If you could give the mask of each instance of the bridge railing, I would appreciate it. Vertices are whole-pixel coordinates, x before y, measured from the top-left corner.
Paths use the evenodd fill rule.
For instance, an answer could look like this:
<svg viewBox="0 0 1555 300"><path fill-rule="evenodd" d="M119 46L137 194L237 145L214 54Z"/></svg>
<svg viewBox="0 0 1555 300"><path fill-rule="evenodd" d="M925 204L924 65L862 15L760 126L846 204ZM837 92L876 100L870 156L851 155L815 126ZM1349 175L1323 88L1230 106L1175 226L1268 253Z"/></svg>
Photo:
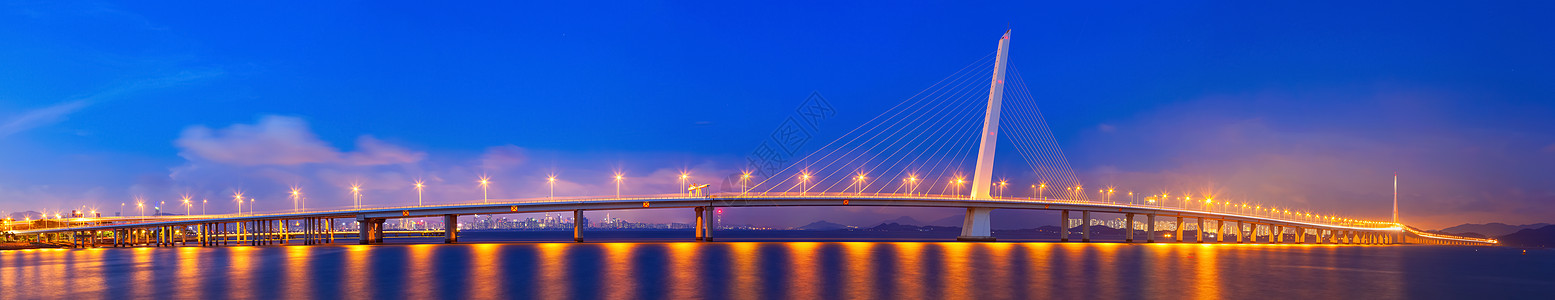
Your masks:
<svg viewBox="0 0 1555 300"><path fill-rule="evenodd" d="M1000 201L1034 203L1061 203L1114 206L1119 207L1149 209L1164 209L1180 211L1202 212L1245 217L1320 224L1336 226L1385 229L1397 227L1397 225L1389 222L1381 222L1314 216L1308 217L1304 214L1298 216L1294 213L1260 213L1239 207L1217 209L1215 205L1201 206L1192 205L1180 206L1120 201L1093 200L1089 199L1082 200L1053 197L994 197L982 201ZM970 200L969 196L926 193L871 193L849 192L754 192L746 193L731 192L714 194L712 197L728 199L735 198L787 197L800 198L857 198L861 199L880 198L909 198L955 200Z"/></svg>
<svg viewBox="0 0 1555 300"><path fill-rule="evenodd" d="M1469 242L1493 244L1499 243L1497 240L1489 238L1478 238L1450 235L1440 234L1422 231L1410 226L1403 226L1404 230L1409 233L1420 237L1437 239Z"/></svg>
<svg viewBox="0 0 1555 300"><path fill-rule="evenodd" d="M723 200L748 198L893 199L910 198L914 199L957 200L970 200L969 196L926 193L870 193L848 192L725 192L700 196L680 193L666 194L635 195L616 197L557 197L477 200L460 203L444 203L417 205L343 207L319 210L275 211L260 213L244 213L141 217L79 218L61 222L67 227L90 226L108 224L132 224L207 219L281 216L299 214L323 214L338 213L345 215L366 210L394 210L471 205L505 205L551 203L570 203L604 201L649 201L675 199L700 198ZM1099 205L1127 208L1154 209L1211 213L1224 215L1361 228L1392 228L1397 226L1391 223L1340 219L1325 217L1296 217L1292 214L1274 213L1249 213L1247 209L1235 208L1215 209L1213 205L1197 207L1193 205L1180 206L1122 201L1088 200L1067 199L1058 197L994 197L983 201L1001 201L1008 202ZM1432 234L1423 232L1422 237ZM31 229L49 229L40 227Z"/></svg>

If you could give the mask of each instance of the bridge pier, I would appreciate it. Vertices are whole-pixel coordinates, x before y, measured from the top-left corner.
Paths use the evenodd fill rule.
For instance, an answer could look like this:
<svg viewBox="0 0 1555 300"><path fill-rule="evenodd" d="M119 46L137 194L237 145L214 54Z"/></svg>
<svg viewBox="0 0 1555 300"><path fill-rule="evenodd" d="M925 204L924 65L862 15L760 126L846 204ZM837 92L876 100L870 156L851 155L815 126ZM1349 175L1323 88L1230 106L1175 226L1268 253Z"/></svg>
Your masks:
<svg viewBox="0 0 1555 300"><path fill-rule="evenodd" d="M1196 228L1196 243L1204 243L1205 241L1204 236L1205 232L1204 219L1203 217L1195 218L1197 223Z"/></svg>
<svg viewBox="0 0 1555 300"><path fill-rule="evenodd" d="M1156 232L1155 229L1155 214L1147 214L1147 243L1154 243L1154 237Z"/></svg>
<svg viewBox="0 0 1555 300"><path fill-rule="evenodd" d="M716 208L709 206L702 211L704 228L702 232L703 241L709 242L713 241L713 234L717 225L715 213L716 213Z"/></svg>
<svg viewBox="0 0 1555 300"><path fill-rule="evenodd" d="M1082 232L1082 242L1090 242L1090 224L1091 222L1090 211L1082 211L1082 226L1081 224Z"/></svg>
<svg viewBox="0 0 1555 300"><path fill-rule="evenodd" d="M1216 243L1224 243L1224 237L1225 229L1224 227L1225 221L1216 219L1218 220L1215 220L1216 224L1215 226L1217 230L1215 234L1216 238Z"/></svg>
<svg viewBox="0 0 1555 300"><path fill-rule="evenodd" d="M704 207L698 207L694 207L695 220L694 225L694 235L696 241L704 241L704 226L705 220Z"/></svg>
<svg viewBox="0 0 1555 300"><path fill-rule="evenodd" d="M372 243L371 234L371 229L373 221L369 219L365 219L361 217L357 218L359 233L359 244L365 245Z"/></svg>
<svg viewBox="0 0 1555 300"><path fill-rule="evenodd" d="M443 220L445 235L444 243L455 243L458 241L457 236L457 230L458 226L457 219L457 215L449 214L443 216Z"/></svg>
<svg viewBox="0 0 1555 300"><path fill-rule="evenodd" d="M306 218L301 221L302 223L302 227L303 245L314 245L315 231L315 218Z"/></svg>
<svg viewBox="0 0 1555 300"><path fill-rule="evenodd" d="M385 224L387 219L376 219L374 229L374 242L381 245L384 241L384 232Z"/></svg>
<svg viewBox="0 0 1555 300"><path fill-rule="evenodd" d="M1175 233L1174 237L1176 243L1183 243L1183 228L1185 224L1182 216L1177 216L1176 219Z"/></svg>
<svg viewBox="0 0 1555 300"><path fill-rule="evenodd" d="M1135 229L1133 225L1134 221L1134 213L1126 213L1125 216L1124 226L1125 230L1125 243L1134 243L1134 233Z"/></svg>
<svg viewBox="0 0 1555 300"><path fill-rule="evenodd" d="M1238 220L1239 221L1234 221L1234 224L1237 238L1235 242L1239 244L1243 243L1246 234L1243 228L1243 222Z"/></svg>
<svg viewBox="0 0 1555 300"><path fill-rule="evenodd" d="M1060 242L1069 242L1069 210L1061 210L1061 221L1059 225L1060 229L1059 232L1060 238Z"/></svg>
<svg viewBox="0 0 1555 300"><path fill-rule="evenodd" d="M573 211L574 239L575 242L584 242L583 234L583 230L586 226L586 222L583 216L583 210L579 209Z"/></svg>
<svg viewBox="0 0 1555 300"><path fill-rule="evenodd" d="M278 243L284 245L289 238L288 233L288 224L286 219L278 220Z"/></svg>
<svg viewBox="0 0 1555 300"><path fill-rule="evenodd" d="M963 223L961 235L957 237L957 241L995 241L996 239L991 234L991 226L990 213L993 208L977 207L969 207L967 210Z"/></svg>
<svg viewBox="0 0 1555 300"><path fill-rule="evenodd" d="M1248 243L1257 244L1259 243L1258 230L1259 224L1255 222L1249 222L1247 225L1249 233L1248 234Z"/></svg>

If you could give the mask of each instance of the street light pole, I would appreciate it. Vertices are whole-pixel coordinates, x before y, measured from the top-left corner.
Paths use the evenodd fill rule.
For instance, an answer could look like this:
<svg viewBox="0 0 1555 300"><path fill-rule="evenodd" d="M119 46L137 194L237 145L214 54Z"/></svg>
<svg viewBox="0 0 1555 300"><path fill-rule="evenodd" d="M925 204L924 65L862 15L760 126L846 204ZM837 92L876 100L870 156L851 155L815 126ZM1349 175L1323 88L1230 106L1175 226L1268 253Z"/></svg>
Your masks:
<svg viewBox="0 0 1555 300"><path fill-rule="evenodd" d="M415 184L415 187L417 191L418 195L418 206L422 206L423 204L423 192L424 186L423 182L418 180Z"/></svg>
<svg viewBox="0 0 1555 300"><path fill-rule="evenodd" d="M488 193L489 177L481 176L479 181L482 189L483 195L483 204L489 202Z"/></svg>

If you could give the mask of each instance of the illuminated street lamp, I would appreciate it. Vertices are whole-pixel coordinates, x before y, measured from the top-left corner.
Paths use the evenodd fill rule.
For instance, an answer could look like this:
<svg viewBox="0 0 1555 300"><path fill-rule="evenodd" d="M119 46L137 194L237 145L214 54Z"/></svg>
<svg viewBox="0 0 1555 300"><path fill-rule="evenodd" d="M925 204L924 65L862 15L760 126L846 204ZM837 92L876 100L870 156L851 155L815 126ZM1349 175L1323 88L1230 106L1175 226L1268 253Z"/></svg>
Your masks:
<svg viewBox="0 0 1555 300"><path fill-rule="evenodd" d="M423 197L424 183L423 181L418 179L415 183L414 187L417 191L418 195L418 206L422 206L424 202L423 201Z"/></svg>
<svg viewBox="0 0 1555 300"><path fill-rule="evenodd" d="M489 177L482 175L479 182L481 188L483 192L483 204L488 202L488 193Z"/></svg>
<svg viewBox="0 0 1555 300"><path fill-rule="evenodd" d="M689 182L689 174L685 172L682 172L678 180L678 184L677 191L679 191L679 187L688 187L690 185ZM688 194L692 191L688 190L684 192Z"/></svg>
<svg viewBox="0 0 1555 300"><path fill-rule="evenodd" d="M202 199L202 215L207 215L208 213L208 199Z"/></svg>
<svg viewBox="0 0 1555 300"><path fill-rule="evenodd" d="M300 188L294 187L291 190L291 197L293 201L294 207L294 212L300 211Z"/></svg>
<svg viewBox="0 0 1555 300"><path fill-rule="evenodd" d="M741 176L741 196L747 193L749 189L748 185L751 174L750 172L744 172Z"/></svg>
<svg viewBox="0 0 1555 300"><path fill-rule="evenodd" d="M622 174L620 173L616 173L615 176L616 190L616 194L617 198L621 198L621 185L624 179ZM742 192L743 194L743 189Z"/></svg>
<svg viewBox="0 0 1555 300"><path fill-rule="evenodd" d="M915 175L910 175L906 180L908 185L908 189L909 195L914 195L917 184L917 179Z"/></svg>
<svg viewBox="0 0 1555 300"><path fill-rule="evenodd" d="M1008 183L1007 181L1001 180L1001 182L999 182L999 190L998 188L996 197L1001 197L1002 199L1002 195L1004 191L1007 187Z"/></svg>
<svg viewBox="0 0 1555 300"><path fill-rule="evenodd" d="M362 203L361 202L362 199L360 191L360 185L352 185L352 191L353 203L355 208L360 209Z"/></svg>
<svg viewBox="0 0 1555 300"><path fill-rule="evenodd" d="M805 195L807 193L808 189L808 181L811 176L807 173L803 173L800 175L801 179L801 195Z"/></svg>
<svg viewBox="0 0 1555 300"><path fill-rule="evenodd" d="M237 205L237 212L238 216L242 216L242 212L241 208L243 203L242 195L241 192L235 192L234 194L234 198Z"/></svg>
<svg viewBox="0 0 1555 300"><path fill-rule="evenodd" d="M864 184L866 177L864 174L861 174L856 177L856 181L855 185L857 186L856 191L856 195L861 194L864 187Z"/></svg>
<svg viewBox="0 0 1555 300"><path fill-rule="evenodd" d="M191 215L192 213L192 204L190 201L190 197L186 196L185 196L181 199L185 207L186 205L186 215Z"/></svg>
<svg viewBox="0 0 1555 300"><path fill-rule="evenodd" d="M549 194L548 199L554 199L554 184L556 180L555 176L551 176L547 178L549 189Z"/></svg>

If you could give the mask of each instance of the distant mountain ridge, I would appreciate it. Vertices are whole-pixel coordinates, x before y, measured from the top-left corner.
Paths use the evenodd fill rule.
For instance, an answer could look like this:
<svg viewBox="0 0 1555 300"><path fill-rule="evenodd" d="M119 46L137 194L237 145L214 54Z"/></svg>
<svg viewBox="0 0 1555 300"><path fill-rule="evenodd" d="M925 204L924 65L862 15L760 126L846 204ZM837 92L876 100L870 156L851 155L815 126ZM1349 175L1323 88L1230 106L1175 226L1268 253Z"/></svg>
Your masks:
<svg viewBox="0 0 1555 300"><path fill-rule="evenodd" d="M894 219L886 220L879 222L882 224L895 224L915 226L924 226L924 223L909 216L904 216Z"/></svg>
<svg viewBox="0 0 1555 300"><path fill-rule="evenodd" d="M830 222L823 220L821 220L802 226L794 228L797 230L815 230L819 231L847 229L850 226Z"/></svg>
<svg viewBox="0 0 1555 300"><path fill-rule="evenodd" d="M1502 236L1498 240L1503 246L1522 247L1534 247L1547 248L1555 245L1555 225L1549 225L1536 229L1523 229L1514 233Z"/></svg>
<svg viewBox="0 0 1555 300"><path fill-rule="evenodd" d="M1502 223L1490 223L1486 224L1464 224L1443 229L1439 231L1453 234L1476 233L1491 237L1511 234L1524 229L1537 229L1552 225L1547 223L1541 223L1522 225L1510 225Z"/></svg>

